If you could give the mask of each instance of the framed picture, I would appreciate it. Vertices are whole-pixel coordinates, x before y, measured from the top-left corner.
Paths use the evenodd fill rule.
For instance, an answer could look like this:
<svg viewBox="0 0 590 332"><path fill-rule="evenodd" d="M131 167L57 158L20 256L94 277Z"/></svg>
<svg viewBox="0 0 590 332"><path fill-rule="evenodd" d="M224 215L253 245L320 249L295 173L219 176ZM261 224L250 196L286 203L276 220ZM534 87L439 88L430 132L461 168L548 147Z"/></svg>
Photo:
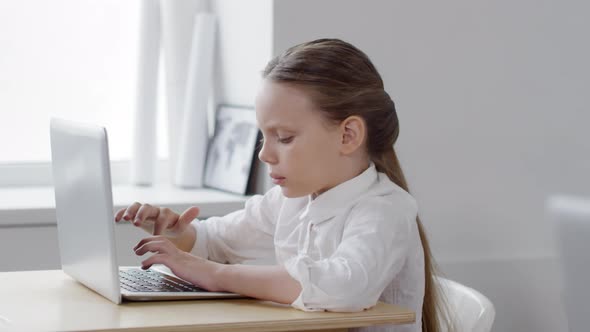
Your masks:
<svg viewBox="0 0 590 332"><path fill-rule="evenodd" d="M214 133L209 142L204 178L204 186L219 189L242 195L246 193L248 181L251 171L257 143L258 131L254 108L221 105L218 109L215 116L215 124Z"/></svg>

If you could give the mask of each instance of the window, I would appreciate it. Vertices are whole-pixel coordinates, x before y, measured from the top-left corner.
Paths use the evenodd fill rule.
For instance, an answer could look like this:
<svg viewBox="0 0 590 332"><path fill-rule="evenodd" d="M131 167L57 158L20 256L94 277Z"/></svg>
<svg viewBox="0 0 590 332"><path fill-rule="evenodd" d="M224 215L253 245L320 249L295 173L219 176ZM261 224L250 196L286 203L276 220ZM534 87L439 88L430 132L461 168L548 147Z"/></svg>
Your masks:
<svg viewBox="0 0 590 332"><path fill-rule="evenodd" d="M22 0L22 1L0 1L0 185L43 184L50 182L50 164L49 119L53 116L105 125L109 134L111 160L121 165L130 159L136 89L140 0L117 1L113 0ZM165 122L160 112L159 129L159 154L161 158L166 157ZM163 97L158 99L161 106L164 102ZM114 172L125 167L113 167Z"/></svg>

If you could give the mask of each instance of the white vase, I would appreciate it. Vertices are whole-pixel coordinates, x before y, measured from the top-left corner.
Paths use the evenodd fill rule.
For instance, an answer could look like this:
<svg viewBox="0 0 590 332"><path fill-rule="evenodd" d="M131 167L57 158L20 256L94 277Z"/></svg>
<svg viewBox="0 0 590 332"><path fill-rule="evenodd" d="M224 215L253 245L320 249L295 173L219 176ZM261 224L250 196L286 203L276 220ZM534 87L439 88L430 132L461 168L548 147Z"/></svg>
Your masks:
<svg viewBox="0 0 590 332"><path fill-rule="evenodd" d="M200 13L196 15L191 49L186 87L183 120L180 138L179 151L175 175L175 184L182 187L202 187L208 140L208 124L207 109L209 100L211 96L214 52L215 46L215 15L208 13Z"/></svg>
<svg viewBox="0 0 590 332"><path fill-rule="evenodd" d="M209 10L208 2L204 0L161 0L162 41L163 45L166 80L169 155L171 175L172 180L177 167L178 152L184 104L188 69L195 15L199 12L205 12Z"/></svg>
<svg viewBox="0 0 590 332"><path fill-rule="evenodd" d="M157 157L156 139L157 135L156 131L158 68L160 48L160 11L159 0L142 0L141 4L138 61L136 107L134 116L133 143L130 178L131 184L142 185L150 185L154 182Z"/></svg>

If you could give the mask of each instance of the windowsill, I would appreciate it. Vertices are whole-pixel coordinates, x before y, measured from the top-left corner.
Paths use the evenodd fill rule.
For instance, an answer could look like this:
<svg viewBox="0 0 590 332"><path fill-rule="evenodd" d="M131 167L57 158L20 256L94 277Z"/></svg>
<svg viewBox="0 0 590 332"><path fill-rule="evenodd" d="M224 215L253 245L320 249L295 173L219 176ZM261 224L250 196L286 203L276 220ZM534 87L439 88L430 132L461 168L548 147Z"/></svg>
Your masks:
<svg viewBox="0 0 590 332"><path fill-rule="evenodd" d="M235 210L243 208L245 200L249 197L224 192L212 189L182 189L171 186L161 185L150 187L141 187L129 185L113 186L113 193L114 211L127 206L136 201L153 205L166 206L179 213L191 206L196 206L200 208L200 217L205 217L223 215ZM55 210L55 203L53 187L49 186L35 187L0 188L0 227L11 227L45 225L56 225Z"/></svg>

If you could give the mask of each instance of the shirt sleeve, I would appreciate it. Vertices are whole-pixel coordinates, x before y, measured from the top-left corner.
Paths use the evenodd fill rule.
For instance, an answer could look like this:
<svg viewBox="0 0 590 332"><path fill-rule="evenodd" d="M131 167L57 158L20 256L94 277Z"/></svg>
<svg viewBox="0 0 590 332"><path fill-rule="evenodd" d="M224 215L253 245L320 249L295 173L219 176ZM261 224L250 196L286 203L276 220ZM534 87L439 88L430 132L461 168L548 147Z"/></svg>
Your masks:
<svg viewBox="0 0 590 332"><path fill-rule="evenodd" d="M351 211L343 233L342 241L333 255L324 259L314 260L302 253L286 261L285 266L290 275L301 284L302 290L298 298L292 303L293 307L307 311L327 310L332 311L359 311L374 306L385 288L404 266L410 241L416 241L417 231L415 224L416 214L392 208L390 203L378 202Z"/></svg>
<svg viewBox="0 0 590 332"><path fill-rule="evenodd" d="M245 261L263 259L274 259L274 232L277 216L283 197L279 186L277 186L267 192L264 196L256 195L247 200L244 208L221 217L213 217L203 220L196 219L191 223L196 230L196 241L191 253L198 256L222 263L241 263Z"/></svg>

